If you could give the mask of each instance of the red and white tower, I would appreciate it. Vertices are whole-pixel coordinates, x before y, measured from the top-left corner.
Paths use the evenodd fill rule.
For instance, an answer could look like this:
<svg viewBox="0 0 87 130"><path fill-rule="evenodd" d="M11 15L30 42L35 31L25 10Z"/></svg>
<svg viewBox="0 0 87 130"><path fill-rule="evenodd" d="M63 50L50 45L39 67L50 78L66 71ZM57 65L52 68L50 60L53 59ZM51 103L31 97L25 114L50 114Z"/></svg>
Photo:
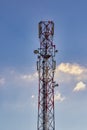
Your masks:
<svg viewBox="0 0 87 130"><path fill-rule="evenodd" d="M39 77L39 82L38 99L38 117L37 130L55 130L55 125L54 108L54 89L57 85L54 80L54 74L56 67L55 54L57 51L54 44L53 43L54 27L54 23L51 21L41 21L39 24L39 34L40 44L40 48L37 49L39 50L35 50L34 53L37 54L38 58L37 65L37 69Z"/></svg>

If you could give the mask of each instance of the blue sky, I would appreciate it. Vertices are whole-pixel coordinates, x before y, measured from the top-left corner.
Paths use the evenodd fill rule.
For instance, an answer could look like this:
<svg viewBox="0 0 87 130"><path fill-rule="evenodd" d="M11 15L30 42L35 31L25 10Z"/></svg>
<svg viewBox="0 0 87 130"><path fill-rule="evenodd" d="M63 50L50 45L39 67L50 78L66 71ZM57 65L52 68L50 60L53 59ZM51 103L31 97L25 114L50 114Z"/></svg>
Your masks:
<svg viewBox="0 0 87 130"><path fill-rule="evenodd" d="M36 71L36 57L32 52L39 47L38 30L38 23L42 20L53 20L55 24L54 35L54 42L59 52L56 57L57 64L57 68L55 74L55 80L59 83L59 87L55 89L55 111L56 129L63 130L87 130L87 62L86 58L87 52L87 1L85 0L36 0L38 1L32 0L0 0L0 130L32 130L37 129L37 105L38 83L38 77Z"/></svg>

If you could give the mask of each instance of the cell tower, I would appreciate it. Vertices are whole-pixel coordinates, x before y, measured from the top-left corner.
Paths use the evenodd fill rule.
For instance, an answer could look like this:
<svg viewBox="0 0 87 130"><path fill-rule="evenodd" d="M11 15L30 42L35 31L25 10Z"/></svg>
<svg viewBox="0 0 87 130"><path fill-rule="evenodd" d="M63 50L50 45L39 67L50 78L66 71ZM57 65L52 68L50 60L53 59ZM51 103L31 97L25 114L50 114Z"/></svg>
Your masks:
<svg viewBox="0 0 87 130"><path fill-rule="evenodd" d="M40 44L40 48L37 49L39 50L35 50L34 53L38 55L37 68L38 73L39 77L39 82L38 99L38 117L37 130L55 130L55 125L54 108L54 88L59 85L55 83L54 78L54 74L56 67L56 62L54 58L57 51L54 44L53 43L54 27L54 23L51 21L41 21L39 24L39 34Z"/></svg>

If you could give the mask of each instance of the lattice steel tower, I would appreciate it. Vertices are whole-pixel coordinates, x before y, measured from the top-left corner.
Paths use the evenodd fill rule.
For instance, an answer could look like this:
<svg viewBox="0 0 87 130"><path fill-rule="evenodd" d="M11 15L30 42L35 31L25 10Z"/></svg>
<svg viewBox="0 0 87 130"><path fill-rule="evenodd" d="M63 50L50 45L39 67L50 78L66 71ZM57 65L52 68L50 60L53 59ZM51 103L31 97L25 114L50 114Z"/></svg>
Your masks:
<svg viewBox="0 0 87 130"><path fill-rule="evenodd" d="M40 44L40 48L37 49L39 50L35 50L34 53L38 55L37 68L38 73L39 77L39 82L38 99L38 117L37 130L55 130L55 125L54 108L54 89L57 85L54 80L54 74L56 67L56 62L54 58L57 51L54 44L53 43L54 27L54 23L51 21L41 21L39 24L39 34Z"/></svg>

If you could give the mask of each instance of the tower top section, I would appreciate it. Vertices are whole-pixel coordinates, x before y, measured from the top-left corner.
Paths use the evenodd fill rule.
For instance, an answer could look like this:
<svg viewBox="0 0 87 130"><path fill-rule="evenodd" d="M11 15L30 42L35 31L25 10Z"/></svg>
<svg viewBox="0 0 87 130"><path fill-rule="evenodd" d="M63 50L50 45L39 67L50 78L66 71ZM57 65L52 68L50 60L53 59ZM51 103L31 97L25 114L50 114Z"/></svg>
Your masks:
<svg viewBox="0 0 87 130"><path fill-rule="evenodd" d="M54 34L54 22L52 21L40 21L38 27L39 25L38 29L39 27L38 31L39 33L39 37L40 39L42 35L44 35L46 39L49 35L50 36L52 37Z"/></svg>

